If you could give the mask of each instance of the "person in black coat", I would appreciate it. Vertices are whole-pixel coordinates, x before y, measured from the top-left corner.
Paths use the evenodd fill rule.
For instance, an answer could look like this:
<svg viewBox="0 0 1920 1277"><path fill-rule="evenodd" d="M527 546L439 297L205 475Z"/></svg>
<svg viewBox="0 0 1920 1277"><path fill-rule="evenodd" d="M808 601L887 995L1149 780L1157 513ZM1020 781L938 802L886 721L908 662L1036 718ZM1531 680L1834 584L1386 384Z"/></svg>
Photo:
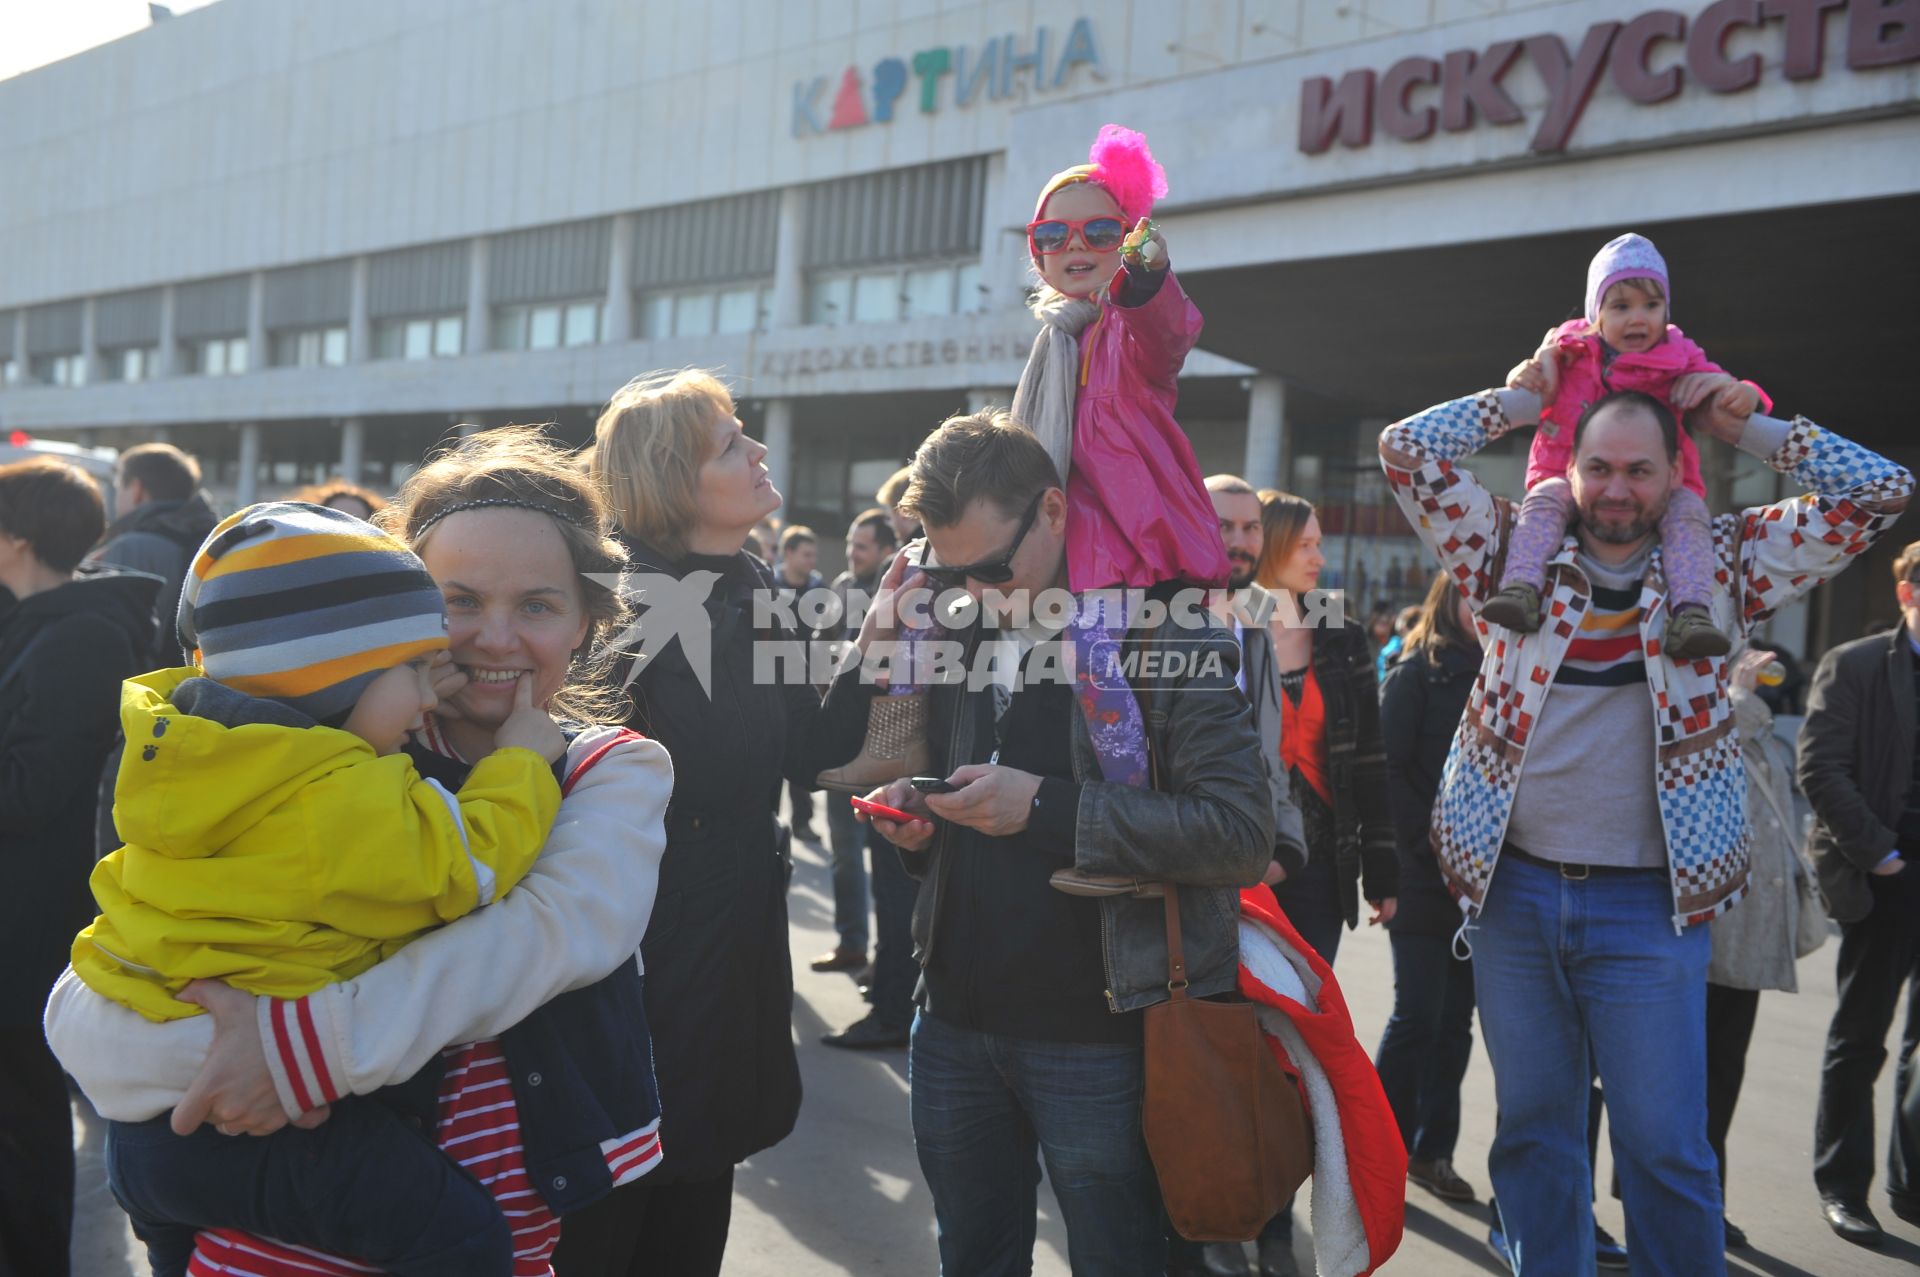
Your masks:
<svg viewBox="0 0 1920 1277"><path fill-rule="evenodd" d="M0 621L0 863L6 866L7 887L0 897L0 1148L0 1272L65 1277L73 1206L73 1137L64 1077L42 1035L41 1018L50 988L65 966L73 936L95 913L87 881L93 865L93 794L117 729L121 682L144 669L160 580L144 575L103 572L76 576L75 567L105 527L102 497L89 476L63 461L37 458L0 467L0 585L15 602Z"/></svg>
<svg viewBox="0 0 1920 1277"><path fill-rule="evenodd" d="M1381 720L1387 760L1387 782L1399 863L1398 909L1388 924L1395 974L1395 1004L1377 1052L1376 1067L1409 1154L1409 1178L1448 1200L1473 1201L1474 1189L1453 1170L1452 1158L1460 1121L1460 1088L1471 1054L1474 987L1471 962L1454 956L1451 940L1463 916L1442 878L1429 840L1430 818L1445 761L1478 673L1482 654L1469 605L1444 573L1436 576L1396 664L1390 665L1381 693Z"/></svg>
<svg viewBox="0 0 1920 1277"><path fill-rule="evenodd" d="M752 528L782 503L762 463L767 449L744 434L726 388L703 372L640 378L617 393L598 422L592 464L624 532L638 619L625 646L633 654L612 675L632 700L628 726L668 747L676 777L657 901L642 950L662 1112L662 1169L568 1220L554 1262L559 1277L601 1277L661 1273L690 1277L719 1273L730 1222L734 1166L787 1136L797 1117L801 1086L791 1033L792 983L786 899L787 831L776 815L784 782L803 782L859 753L865 722L852 721L831 740L806 666L778 666L763 678L755 667L756 646L781 643L784 655L805 658L801 635L755 613L754 594L775 589L770 570L742 548Z"/></svg>

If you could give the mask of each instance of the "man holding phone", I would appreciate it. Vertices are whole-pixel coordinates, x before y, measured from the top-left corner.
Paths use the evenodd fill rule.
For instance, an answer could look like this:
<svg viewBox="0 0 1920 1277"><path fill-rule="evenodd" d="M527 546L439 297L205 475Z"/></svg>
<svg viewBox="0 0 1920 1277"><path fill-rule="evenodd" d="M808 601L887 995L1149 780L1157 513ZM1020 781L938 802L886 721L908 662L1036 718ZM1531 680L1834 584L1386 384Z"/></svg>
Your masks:
<svg viewBox="0 0 1920 1277"><path fill-rule="evenodd" d="M990 655L1005 678L934 685L928 736L936 773L954 792L923 792L904 779L866 796L912 818L870 817L920 883L912 927L925 1001L912 1029L910 1076L916 1149L935 1201L943 1272L983 1272L1024 1265L1033 1245L1040 1155L1062 1206L1074 1270L1162 1277L1167 1259L1158 1183L1141 1134L1142 1052L1139 1009L1169 996L1163 902L1126 895L1090 899L1053 889L1053 874L1179 883L1185 951L1193 996L1229 993L1238 979L1237 888L1258 883L1271 858L1274 810L1256 731L1233 676L1238 655L1228 634L1199 610L1194 628L1155 642L1184 642L1208 657L1161 681L1131 680L1144 708L1157 785L1143 788L1105 781L1089 736L1058 634L1039 623L1017 630L1018 604L1065 585L1066 498L1044 446L1002 411L951 418L918 449L901 509L923 522L929 546L924 570L900 555L858 640L867 655L892 639L890 591L962 587L995 613L953 632L970 670ZM833 686L826 710L862 718L875 688L852 670Z"/></svg>

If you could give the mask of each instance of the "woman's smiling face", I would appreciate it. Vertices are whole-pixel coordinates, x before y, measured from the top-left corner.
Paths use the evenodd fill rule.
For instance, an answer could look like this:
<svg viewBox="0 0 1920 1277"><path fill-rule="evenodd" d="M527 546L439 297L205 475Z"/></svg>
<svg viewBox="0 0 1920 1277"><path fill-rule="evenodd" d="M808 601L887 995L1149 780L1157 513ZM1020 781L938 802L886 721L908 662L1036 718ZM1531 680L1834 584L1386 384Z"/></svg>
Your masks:
<svg viewBox="0 0 1920 1277"><path fill-rule="evenodd" d="M483 728L497 728L512 711L516 684L521 676L532 676L533 704L544 707L564 684L575 651L585 642L592 623L567 545L548 515L524 509L493 508L462 511L441 521L417 550L445 598L453 660L468 677L466 686L445 699L441 712Z"/></svg>

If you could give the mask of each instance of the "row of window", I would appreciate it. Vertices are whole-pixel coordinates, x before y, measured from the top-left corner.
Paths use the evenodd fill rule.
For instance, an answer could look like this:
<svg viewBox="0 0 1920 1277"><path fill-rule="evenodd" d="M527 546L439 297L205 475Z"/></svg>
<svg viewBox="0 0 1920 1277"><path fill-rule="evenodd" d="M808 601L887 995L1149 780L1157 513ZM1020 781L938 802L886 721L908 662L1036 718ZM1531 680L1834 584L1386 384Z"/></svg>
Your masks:
<svg viewBox="0 0 1920 1277"><path fill-rule="evenodd" d="M977 313L986 307L977 261L817 274L808 292L807 321L813 324L894 323L917 318ZM765 282L714 288L650 292L640 301L639 330L644 338L734 335L765 331L770 325L772 288ZM497 307L492 318L491 350L543 350L592 345L602 340L604 308L600 299ZM419 360L460 356L465 350L465 315L447 314L376 322L372 332L372 357L381 360ZM267 354L270 367L343 366L349 361L349 338L345 325L273 332ZM187 368L202 376L245 374L251 363L246 337L230 336L186 343ZM102 350L99 375L106 381L139 382L158 375L158 346ZM24 372L28 379L46 385L77 386L86 383L86 364L79 353L33 357ZM5 385L22 381L22 369L10 358L0 368Z"/></svg>

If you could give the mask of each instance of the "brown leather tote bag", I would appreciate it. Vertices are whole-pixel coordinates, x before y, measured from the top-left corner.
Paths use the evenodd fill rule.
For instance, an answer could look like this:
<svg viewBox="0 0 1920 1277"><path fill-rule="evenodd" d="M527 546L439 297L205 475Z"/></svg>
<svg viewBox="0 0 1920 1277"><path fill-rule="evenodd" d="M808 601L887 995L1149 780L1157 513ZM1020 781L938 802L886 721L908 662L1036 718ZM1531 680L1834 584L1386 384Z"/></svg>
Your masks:
<svg viewBox="0 0 1920 1277"><path fill-rule="evenodd" d="M1265 1224L1283 1208L1312 1171L1312 1137L1298 1089L1264 1042L1253 1003L1207 1001L1188 997L1176 885L1167 882L1164 889L1169 962L1169 1000L1144 1009L1144 1133L1170 1219L1182 1236L1194 1241L1245 1241L1254 1239Z"/></svg>

